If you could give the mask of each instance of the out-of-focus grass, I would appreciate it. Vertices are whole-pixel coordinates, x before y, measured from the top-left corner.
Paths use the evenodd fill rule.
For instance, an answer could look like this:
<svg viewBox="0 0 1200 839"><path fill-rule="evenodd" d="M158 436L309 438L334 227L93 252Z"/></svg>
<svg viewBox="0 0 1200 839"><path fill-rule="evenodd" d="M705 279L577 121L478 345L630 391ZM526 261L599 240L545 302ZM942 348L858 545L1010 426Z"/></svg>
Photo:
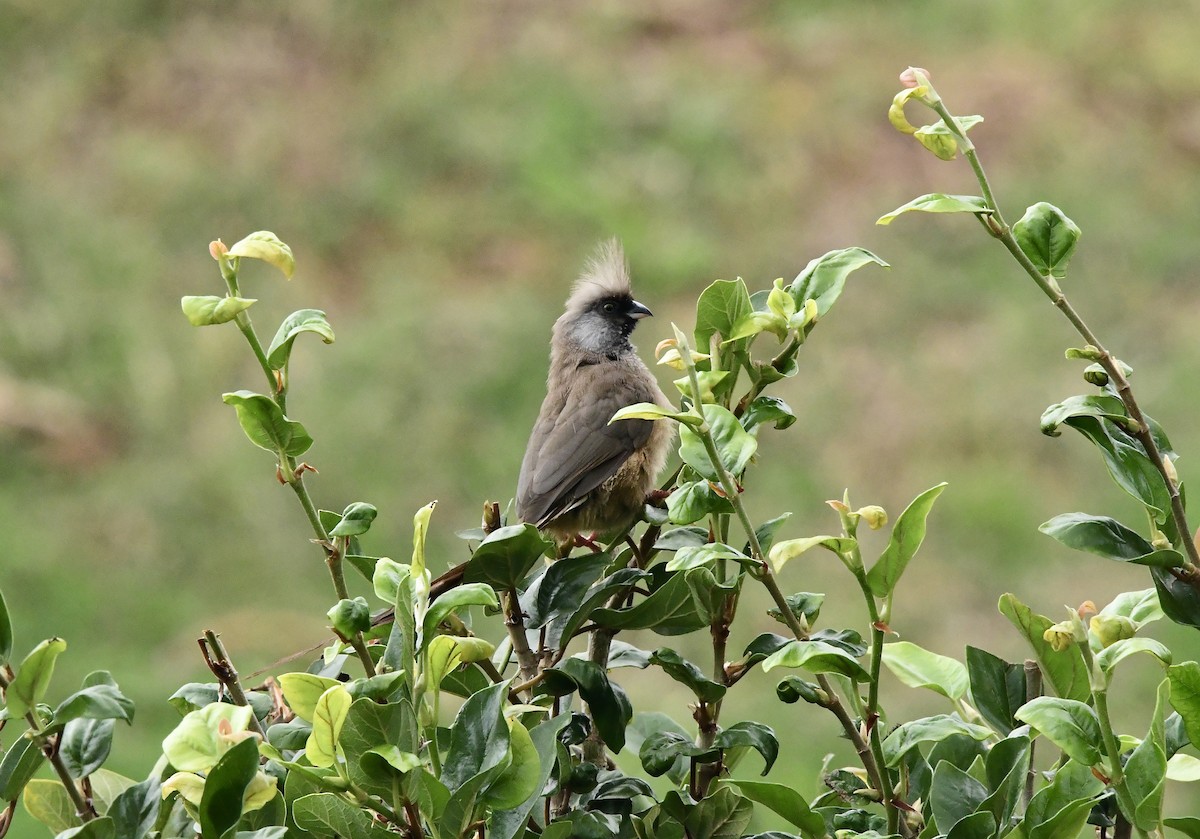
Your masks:
<svg viewBox="0 0 1200 839"><path fill-rule="evenodd" d="M1069 553L1035 531L1058 511L1131 511L1081 440L1043 438L1036 429L1041 408L1083 387L1061 350L1078 341L970 220L908 217L878 229L873 219L921 192L975 190L966 165L941 163L889 127L884 112L907 63L928 66L952 108L988 117L974 134L1011 220L1036 199L1059 204L1085 231L1067 288L1098 330L1133 366L1144 405L1171 430L1185 480L1200 438L1193 427L1200 202L1200 78L1191 70L1199 27L1187 4L1063 4L607 2L589 5L503 3L53 4L11 0L0 7L0 125L0 506L5 524L0 581L15 617L21 650L54 633L71 641L56 682L62 692L93 668L110 667L139 704L137 727L119 732L113 767L140 776L173 720L164 698L181 681L205 677L193 640L204 627L221 630L245 673L320 638L331 591L293 499L274 484L270 459L247 444L218 394L260 382L233 328L190 329L177 310L179 295L221 292L205 243L269 227L294 246L300 270L290 286L251 265L244 285L266 337L292 308L324 307L339 333L334 347L299 342L289 409L315 435L313 492L327 508L367 499L382 510L368 547L403 558L413 509L438 497L432 542L439 566L464 557L453 531L472 524L483 499L510 497L528 429L542 394L548 328L592 242L615 233L627 243L639 294L660 316L638 330L644 348L691 319L691 301L711 279L740 275L759 288L833 247L863 244L893 263L891 272L863 271L801 357L802 373L783 390L802 420L791 432L765 437L749 500L761 516L795 509L788 536L832 527L824 502L849 486L857 503L882 503L895 515L918 490L948 479L923 554L903 583L892 625L908 639L956 656L966 641L1016 659L1025 651L994 610L997 596L1011 589L1043 611L1148 585L1146 574ZM830 591L829 622L858 621L853 592L829 562L789 567L787 588ZM777 714L830 730L813 709L782 708L735 691L726 715ZM811 792L814 766L836 740L793 742L786 768ZM645 673L627 679L632 693L686 720L685 700ZM1183 658L1197 655L1196 633L1162 629ZM1126 703L1121 726L1139 732L1146 708ZM768 625L765 617L735 634L732 649ZM1144 669L1130 679L1145 691L1156 674Z"/></svg>

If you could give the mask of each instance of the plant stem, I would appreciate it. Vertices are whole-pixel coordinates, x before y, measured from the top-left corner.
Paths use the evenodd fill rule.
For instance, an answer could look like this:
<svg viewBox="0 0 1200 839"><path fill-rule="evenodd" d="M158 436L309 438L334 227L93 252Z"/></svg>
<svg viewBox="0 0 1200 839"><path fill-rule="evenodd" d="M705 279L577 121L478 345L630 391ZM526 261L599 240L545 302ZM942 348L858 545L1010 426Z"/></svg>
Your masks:
<svg viewBox="0 0 1200 839"><path fill-rule="evenodd" d="M249 701L242 688L238 674L226 649L217 634L211 630L205 630L202 637L199 641L206 663L221 684L229 693L235 704L242 706L249 706ZM252 713L250 720L251 728L265 740L266 733L256 715Z"/></svg>
<svg viewBox="0 0 1200 839"><path fill-rule="evenodd" d="M1098 361L1108 375L1135 426L1130 432L1138 441L1163 480L1170 497L1171 515L1187 559L1180 574L1195 587L1200 583L1200 552L1194 543L1177 482L1156 443L1143 413L1133 394L1127 378L1114 357L1103 345L1068 300L1053 276L1042 274L1021 248L1001 212L984 169L973 144L959 126L937 94L931 107L957 137L964 153L975 174L994 223L988 225L989 229L1070 323L1084 340L1099 352Z"/></svg>
<svg viewBox="0 0 1200 839"><path fill-rule="evenodd" d="M1043 677L1038 661L1031 659L1025 659L1023 666L1025 681L1025 701L1029 702L1043 695ZM1037 775L1035 764L1035 754L1036 739L1030 741L1029 762L1023 792L1023 808L1027 808L1034 793L1034 787Z"/></svg>
<svg viewBox="0 0 1200 839"><path fill-rule="evenodd" d="M521 677L524 682L528 682L534 679L538 674L538 656L530 647L524 623L524 618L517 595L515 591L508 591L503 593L504 607L506 618L504 622L512 643L513 650L516 656Z"/></svg>
<svg viewBox="0 0 1200 839"><path fill-rule="evenodd" d="M59 751L60 735L48 735L44 734L34 712L30 710L25 716L33 737L43 754L50 763L68 795L76 811L76 816L86 823L99 817L91 800L83 795L60 756Z"/></svg>
<svg viewBox="0 0 1200 839"><path fill-rule="evenodd" d="M1107 704L1107 690L1099 690L1094 687L1092 691L1096 714L1099 720L1107 761L1106 767L1110 785L1116 794L1119 807L1142 839L1148 839L1148 834L1132 822L1136 808L1128 789L1121 760L1121 751L1119 741L1112 727ZM1086 645L1086 640L1079 645Z"/></svg>

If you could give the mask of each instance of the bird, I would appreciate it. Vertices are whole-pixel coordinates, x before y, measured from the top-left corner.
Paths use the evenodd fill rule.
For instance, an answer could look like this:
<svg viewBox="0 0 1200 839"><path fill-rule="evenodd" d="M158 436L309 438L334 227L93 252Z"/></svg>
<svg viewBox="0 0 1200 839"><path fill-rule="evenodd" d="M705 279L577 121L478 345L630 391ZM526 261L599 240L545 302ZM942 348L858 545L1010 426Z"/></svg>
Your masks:
<svg viewBox="0 0 1200 839"><path fill-rule="evenodd" d="M628 263L619 241L613 238L600 244L578 278L552 331L547 392L530 436L519 475L516 509L518 517L551 536L564 556L578 541L590 542L583 534L601 535L629 525L641 511L668 457L675 431L671 423L636 418L609 423L616 411L636 403L653 403L668 409L669 404L652 373L640 359L630 337L638 322L653 313L633 297Z"/></svg>

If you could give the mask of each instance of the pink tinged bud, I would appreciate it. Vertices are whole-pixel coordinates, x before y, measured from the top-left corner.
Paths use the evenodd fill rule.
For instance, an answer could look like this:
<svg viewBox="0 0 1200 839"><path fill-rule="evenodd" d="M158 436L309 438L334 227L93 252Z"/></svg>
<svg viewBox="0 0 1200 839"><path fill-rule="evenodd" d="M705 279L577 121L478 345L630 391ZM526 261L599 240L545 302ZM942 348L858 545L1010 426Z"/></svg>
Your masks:
<svg viewBox="0 0 1200 839"><path fill-rule="evenodd" d="M213 241L209 243L209 252L213 259L217 261L220 261L222 257L228 253L228 249L220 239Z"/></svg>
<svg viewBox="0 0 1200 839"><path fill-rule="evenodd" d="M922 85L927 84L931 76L929 72L923 68L910 66L900 74L899 79L904 87L909 88L916 88Z"/></svg>

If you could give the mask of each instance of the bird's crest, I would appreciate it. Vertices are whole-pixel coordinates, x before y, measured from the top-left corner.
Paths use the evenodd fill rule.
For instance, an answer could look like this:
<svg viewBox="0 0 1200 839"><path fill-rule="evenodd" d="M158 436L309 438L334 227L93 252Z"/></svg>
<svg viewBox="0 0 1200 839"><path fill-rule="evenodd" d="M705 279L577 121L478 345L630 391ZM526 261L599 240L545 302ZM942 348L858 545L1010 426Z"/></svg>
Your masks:
<svg viewBox="0 0 1200 839"><path fill-rule="evenodd" d="M567 302L567 309L577 310L585 307L592 302L603 297L626 295L631 295L629 267L620 242L615 237L601 243L586 264L583 272L573 287L572 292Z"/></svg>

